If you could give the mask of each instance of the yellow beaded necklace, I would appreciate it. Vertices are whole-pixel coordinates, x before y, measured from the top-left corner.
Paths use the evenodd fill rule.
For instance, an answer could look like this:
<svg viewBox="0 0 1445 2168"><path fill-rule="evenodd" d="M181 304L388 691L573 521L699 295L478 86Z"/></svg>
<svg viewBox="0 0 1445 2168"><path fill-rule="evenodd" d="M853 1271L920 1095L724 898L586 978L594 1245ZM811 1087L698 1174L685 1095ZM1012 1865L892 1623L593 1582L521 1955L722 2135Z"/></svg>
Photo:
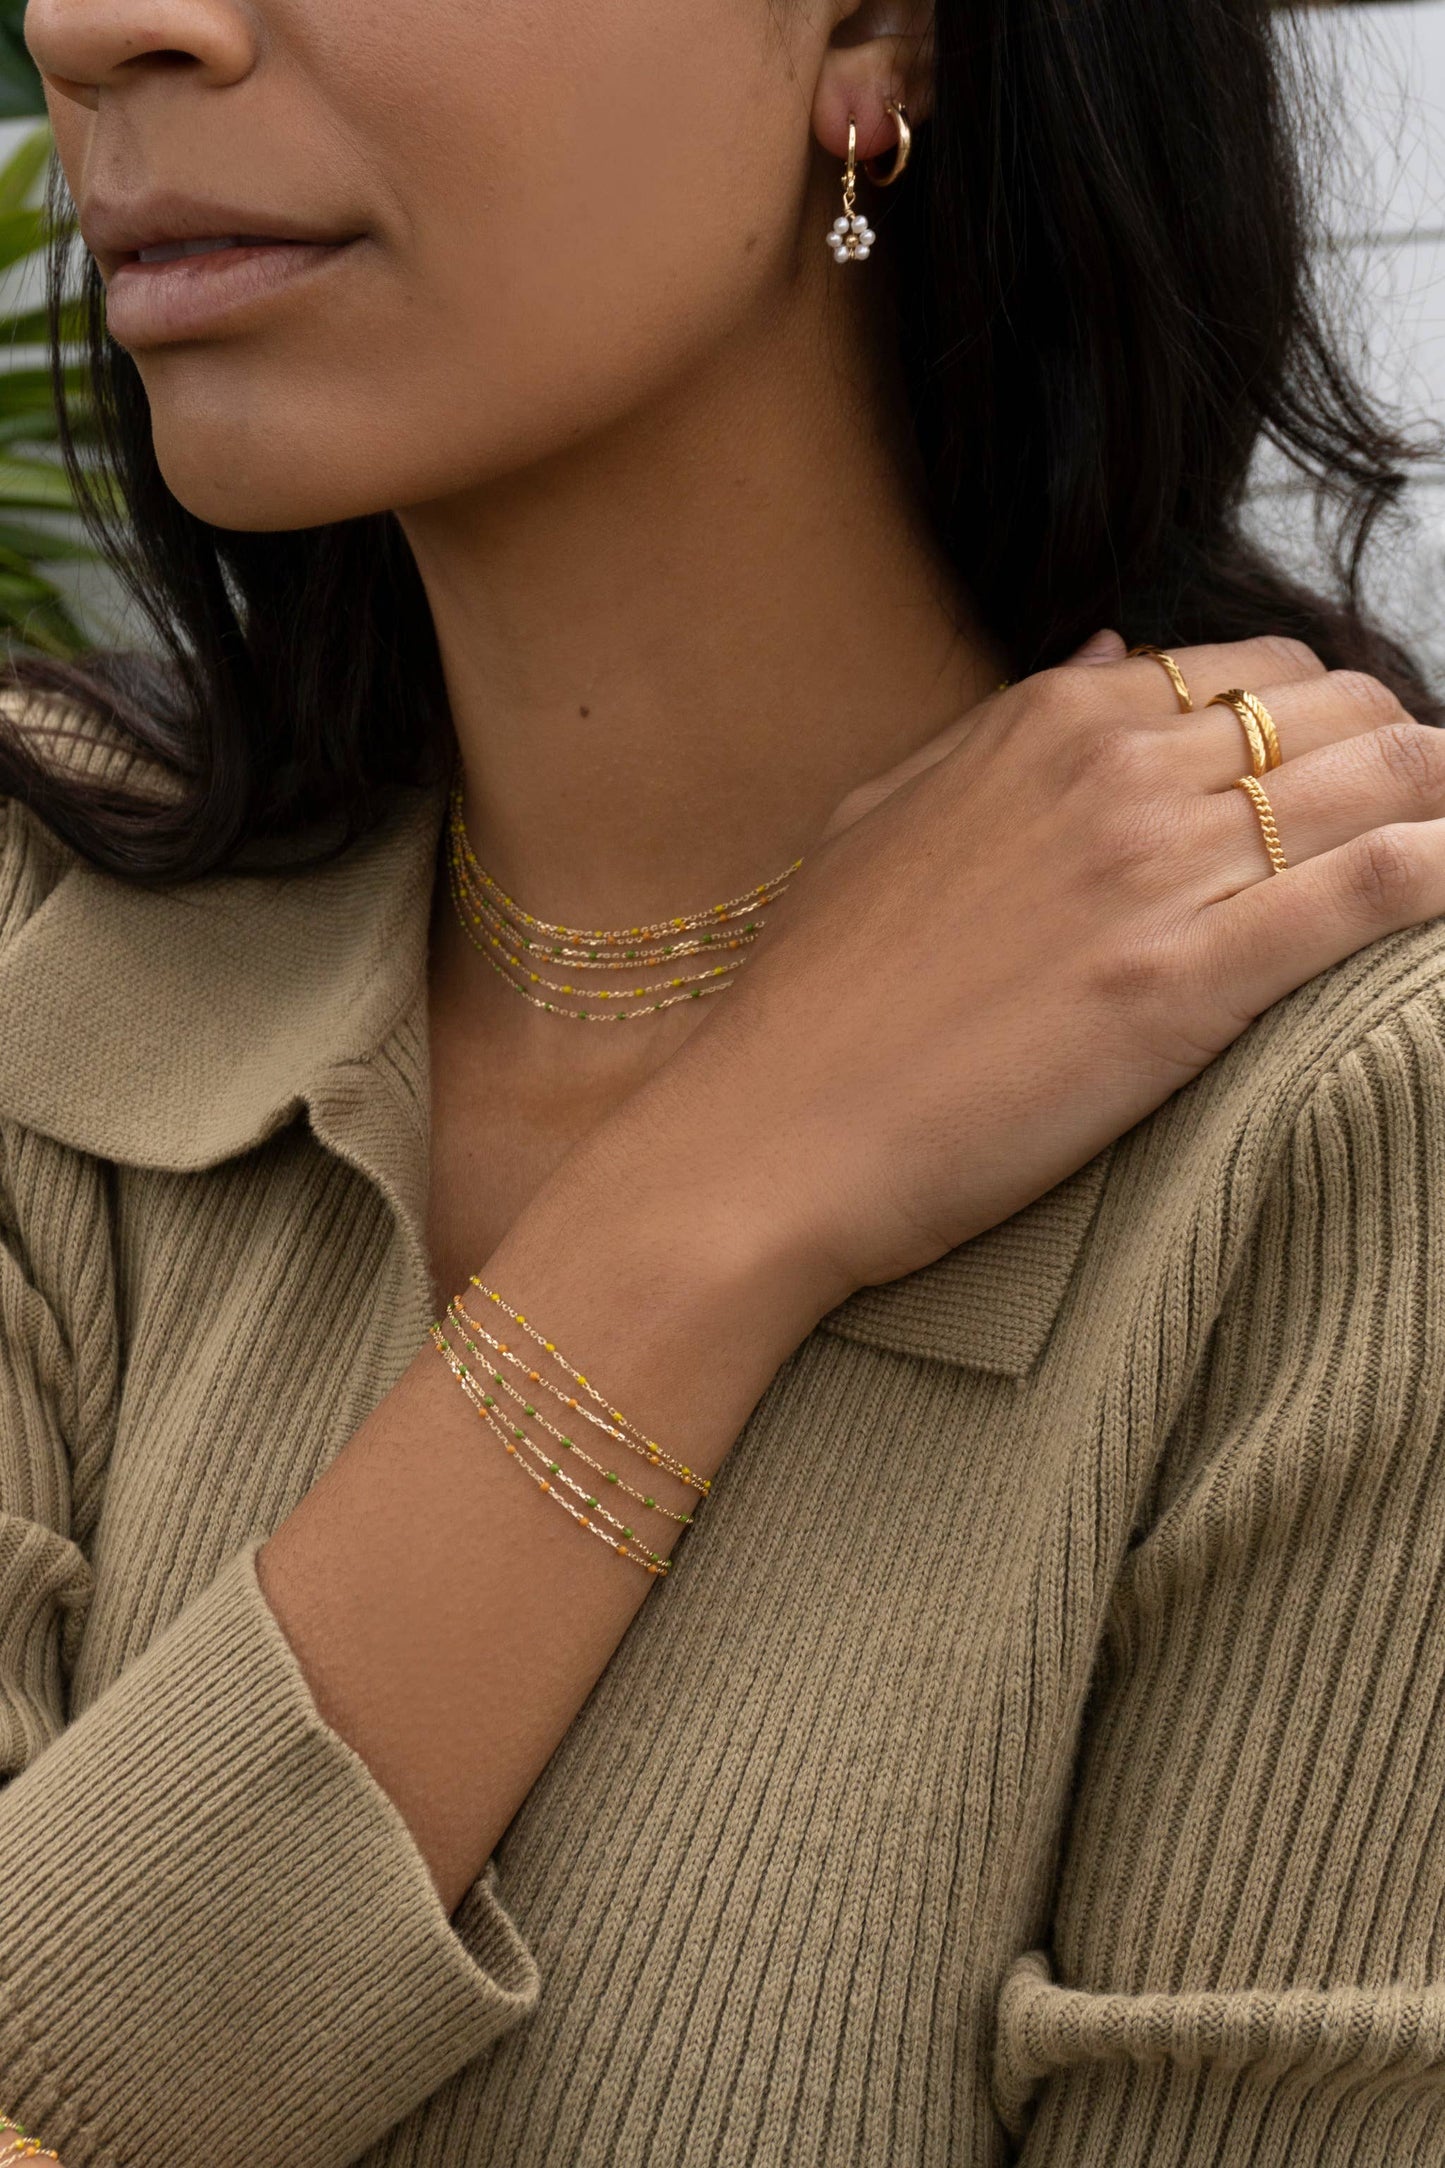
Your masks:
<svg viewBox="0 0 1445 2168"><path fill-rule="evenodd" d="M740 964L764 927L763 911L778 899L803 862L801 857L781 873L723 904L649 925L614 929L576 929L536 918L516 903L478 863L466 831L460 780L452 786L449 815L449 869L454 906L464 933L508 985L530 1004L550 1013L583 1021L622 1022L726 990L739 964L727 962L637 985L595 990L549 977L533 967L534 960L556 962L573 974L587 971L625 973L630 978L662 968L682 957L700 957L720 949L739 953ZM646 1005L629 1008L564 1006L529 990L529 986L569 995L585 995L597 1005L642 1000Z"/></svg>

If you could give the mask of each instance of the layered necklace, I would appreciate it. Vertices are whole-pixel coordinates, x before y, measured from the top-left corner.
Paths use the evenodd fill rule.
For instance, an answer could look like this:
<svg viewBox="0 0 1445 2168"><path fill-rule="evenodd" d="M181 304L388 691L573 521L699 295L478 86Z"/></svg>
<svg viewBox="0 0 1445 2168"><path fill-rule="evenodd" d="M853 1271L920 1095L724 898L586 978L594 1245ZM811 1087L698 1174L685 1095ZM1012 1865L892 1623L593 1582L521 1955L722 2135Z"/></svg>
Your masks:
<svg viewBox="0 0 1445 2168"><path fill-rule="evenodd" d="M452 897L463 932L513 990L540 1010L581 1021L623 1022L726 990L764 926L766 909L780 897L803 860L743 894L700 911L632 928L588 929L563 926L534 917L511 898L476 860L464 822L461 780L450 790L449 855ZM678 972L670 968L682 960L703 966ZM580 1007L554 1000L552 994L584 1002ZM725 951L729 960L711 961Z"/></svg>

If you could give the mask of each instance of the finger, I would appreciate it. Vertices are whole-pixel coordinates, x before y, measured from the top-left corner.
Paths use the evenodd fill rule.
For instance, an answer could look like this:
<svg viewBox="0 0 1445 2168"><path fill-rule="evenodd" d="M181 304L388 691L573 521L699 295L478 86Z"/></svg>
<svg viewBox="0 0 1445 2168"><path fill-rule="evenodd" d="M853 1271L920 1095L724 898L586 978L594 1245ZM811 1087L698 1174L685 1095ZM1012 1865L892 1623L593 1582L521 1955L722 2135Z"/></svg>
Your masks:
<svg viewBox="0 0 1445 2168"><path fill-rule="evenodd" d="M981 702L956 717L920 747L892 767L856 786L836 807L814 849L846 830L908 783L942 761L978 728L980 709L993 694L988 694Z"/></svg>
<svg viewBox="0 0 1445 2168"><path fill-rule="evenodd" d="M1314 678L1264 686L1255 693L1274 723L1283 761L1289 764L1322 748L1405 723L1418 730L1396 697L1378 680L1356 672L1333 672ZM1237 775L1251 771L1250 741L1234 708L1212 705L1181 719L1170 731L1169 748L1173 757L1187 762L1190 775L1208 790L1228 789Z"/></svg>
<svg viewBox="0 0 1445 2168"><path fill-rule="evenodd" d="M1078 664L1094 664L1116 662L1126 659L1127 647L1122 635L1112 630L1106 629L1095 633L1069 658L1070 662Z"/></svg>
<svg viewBox="0 0 1445 2168"><path fill-rule="evenodd" d="M1288 637L1271 635L1242 642L1170 649L1189 689L1196 712L1219 692L1241 687L1255 691L1263 684L1279 685L1317 679L1325 674L1325 666L1309 647ZM1138 713L1179 713L1179 703L1173 686L1163 667L1151 657L1135 657L1119 665L1119 677Z"/></svg>
<svg viewBox="0 0 1445 2168"><path fill-rule="evenodd" d="M1251 1018L1306 981L1386 934L1445 915L1445 817L1367 829L1335 848L1262 879L1210 907L1200 922L1214 945L1214 964L1231 1006Z"/></svg>
<svg viewBox="0 0 1445 2168"><path fill-rule="evenodd" d="M1445 733L1408 721L1349 737L1285 764L1259 779L1268 798L1284 855L1290 866L1337 849L1367 830L1445 817ZM1210 796L1204 815L1218 832L1217 895L1225 895L1263 878L1270 871L1257 812L1248 795L1232 787Z"/></svg>

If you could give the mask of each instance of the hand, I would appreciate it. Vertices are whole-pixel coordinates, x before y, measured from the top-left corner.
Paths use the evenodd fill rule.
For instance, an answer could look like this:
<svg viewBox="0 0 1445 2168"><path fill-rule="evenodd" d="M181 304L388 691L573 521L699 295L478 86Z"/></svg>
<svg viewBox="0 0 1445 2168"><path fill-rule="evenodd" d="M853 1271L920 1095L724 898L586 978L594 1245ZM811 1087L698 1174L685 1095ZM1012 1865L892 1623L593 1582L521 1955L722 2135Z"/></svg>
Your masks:
<svg viewBox="0 0 1445 2168"><path fill-rule="evenodd" d="M1445 735L1413 722L1374 679L1327 671L1305 647L1279 639L1177 652L1196 706L1182 715L1163 669L1106 638L1104 646L989 698L911 760L850 797L807 862L734 988L632 1105L653 1125L669 1092L677 1116L721 1146L741 1184L789 1224L779 1250L824 1261L834 1293L900 1276L1024 1207L1195 1076L1275 1000L1377 937L1445 910ZM1272 874L1252 802L1231 783L1250 766L1236 714L1204 703L1234 685L1257 691L1275 718L1285 761L1264 778L1290 869Z"/></svg>

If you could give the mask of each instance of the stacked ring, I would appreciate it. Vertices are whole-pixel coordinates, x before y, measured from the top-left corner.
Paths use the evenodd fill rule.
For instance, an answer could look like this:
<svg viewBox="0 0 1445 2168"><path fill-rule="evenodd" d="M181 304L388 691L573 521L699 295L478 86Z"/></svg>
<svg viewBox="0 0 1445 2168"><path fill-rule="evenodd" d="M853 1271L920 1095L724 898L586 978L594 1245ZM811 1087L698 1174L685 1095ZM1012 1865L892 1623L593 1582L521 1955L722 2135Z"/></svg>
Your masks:
<svg viewBox="0 0 1445 2168"><path fill-rule="evenodd" d="M1268 710L1256 696L1239 687L1214 696L1207 705L1225 705L1235 713L1243 729L1249 745L1253 776L1258 776L1280 765L1282 758L1276 729Z"/></svg>
<svg viewBox="0 0 1445 2168"><path fill-rule="evenodd" d="M1189 686L1175 658L1170 654L1152 645L1142 644L1128 649L1128 659L1142 657L1155 661L1165 670L1175 691L1181 712L1193 712L1193 701Z"/></svg>

